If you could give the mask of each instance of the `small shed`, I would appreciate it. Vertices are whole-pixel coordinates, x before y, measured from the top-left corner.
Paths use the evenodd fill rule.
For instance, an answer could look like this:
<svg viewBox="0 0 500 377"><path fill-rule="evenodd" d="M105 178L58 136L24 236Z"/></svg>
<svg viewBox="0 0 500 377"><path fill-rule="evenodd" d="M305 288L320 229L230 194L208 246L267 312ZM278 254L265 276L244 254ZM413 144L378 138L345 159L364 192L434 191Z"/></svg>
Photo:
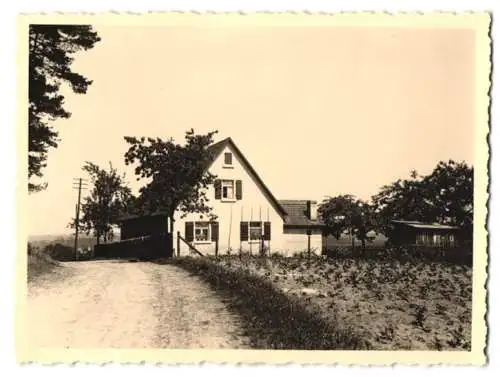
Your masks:
<svg viewBox="0 0 500 377"><path fill-rule="evenodd" d="M159 213L148 215L130 215L122 217L119 222L120 228L120 239L124 240L141 237L151 236L168 232L168 218L165 214Z"/></svg>
<svg viewBox="0 0 500 377"><path fill-rule="evenodd" d="M391 233L389 238L392 243L396 245L412 245L434 247L453 247L457 246L459 236L460 228L453 226L436 223L426 223L415 221L393 220Z"/></svg>
<svg viewBox="0 0 500 377"><path fill-rule="evenodd" d="M96 245L95 250L95 256L98 258L117 258L140 259L150 259L172 257L173 251L173 240L171 232L169 232L169 223L168 216L162 213L155 213L147 215L130 215L122 217L119 221L120 229L120 241L106 244Z"/></svg>

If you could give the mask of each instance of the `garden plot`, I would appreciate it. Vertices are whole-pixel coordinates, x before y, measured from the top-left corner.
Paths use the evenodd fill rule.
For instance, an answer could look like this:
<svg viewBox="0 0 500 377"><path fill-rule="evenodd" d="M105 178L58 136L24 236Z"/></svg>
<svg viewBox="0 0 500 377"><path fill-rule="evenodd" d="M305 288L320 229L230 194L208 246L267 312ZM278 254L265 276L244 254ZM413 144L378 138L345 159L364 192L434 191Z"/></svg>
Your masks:
<svg viewBox="0 0 500 377"><path fill-rule="evenodd" d="M244 258L240 259L236 258L223 258L218 262L229 268L242 268L271 281L289 295L301 297L305 304L314 303L320 307L322 315L354 328L366 342L368 348L380 350L410 349L415 350L470 350L471 342L472 268L465 266L449 265L441 263L382 261L355 259L327 260L323 258Z"/></svg>

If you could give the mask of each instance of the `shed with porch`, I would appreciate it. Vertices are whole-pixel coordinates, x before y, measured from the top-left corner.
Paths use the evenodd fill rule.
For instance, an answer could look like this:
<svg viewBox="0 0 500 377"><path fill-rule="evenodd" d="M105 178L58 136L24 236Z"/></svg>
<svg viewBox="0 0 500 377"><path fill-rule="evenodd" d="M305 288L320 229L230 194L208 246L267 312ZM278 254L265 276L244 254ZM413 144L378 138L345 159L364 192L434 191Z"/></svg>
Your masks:
<svg viewBox="0 0 500 377"><path fill-rule="evenodd" d="M415 221L393 220L391 223L392 227L389 239L394 245L411 245L433 247L453 247L457 246L459 231L460 233L460 228L454 226L436 223L426 223Z"/></svg>

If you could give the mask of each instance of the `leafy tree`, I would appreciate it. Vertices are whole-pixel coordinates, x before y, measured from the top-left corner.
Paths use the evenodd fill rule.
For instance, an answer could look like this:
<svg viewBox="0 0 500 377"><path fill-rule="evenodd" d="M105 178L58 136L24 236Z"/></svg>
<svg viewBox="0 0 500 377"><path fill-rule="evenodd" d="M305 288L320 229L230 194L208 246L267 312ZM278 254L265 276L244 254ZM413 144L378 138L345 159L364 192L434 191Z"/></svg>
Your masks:
<svg viewBox="0 0 500 377"><path fill-rule="evenodd" d="M28 179L41 178L43 169L46 165L47 155L49 148L56 148L58 144L58 133L51 123L58 118L69 118L71 114L64 108L64 97L60 92L61 83L68 83L74 93L84 94L91 83L87 78L70 70L76 52L92 48L100 39L91 26L81 25L34 25L29 26L29 108ZM29 192L42 191L47 185L28 182Z"/></svg>
<svg viewBox="0 0 500 377"><path fill-rule="evenodd" d="M140 193L137 203L140 212L151 213L158 211L166 213L170 220L171 227L170 232L173 228L174 212L179 209L184 215L193 212L210 214L212 209L208 204L206 193L208 186L213 183L216 176L206 171L212 156L208 146L212 144L213 138L217 131L212 132L202 135L196 135L193 129L186 132L184 145L176 144L172 138L166 141L159 139L147 138L125 137L126 142L131 146L125 154L125 161L126 165L138 163L135 169L137 180L147 179L148 183L140 189Z"/></svg>
<svg viewBox="0 0 500 377"><path fill-rule="evenodd" d="M354 223L354 233L355 237L361 241L362 245L362 249L364 250L366 246L366 241L371 242L375 239L375 235L367 235L371 232L376 231L378 218L375 209L372 205L365 201L360 200L356 200L356 205L354 208L353 225Z"/></svg>
<svg viewBox="0 0 500 377"><path fill-rule="evenodd" d="M463 162L457 162L452 159L446 162L440 161L431 174L423 178L423 183L426 197L435 210L435 221L442 223L460 227L471 236L473 229L473 201L474 179L474 169Z"/></svg>
<svg viewBox="0 0 500 377"><path fill-rule="evenodd" d="M134 199L131 192L130 188L126 186L125 179L125 175L120 175L116 169L110 164L109 172L103 169L93 163L87 161L83 168L90 176L91 181L93 185L90 195L84 198L81 208L82 215L79 222L79 227L88 235L92 230L98 245L102 238L104 242L112 240L113 236L113 225L117 225L118 218L125 213ZM70 228L75 228L76 222L74 218L70 224Z"/></svg>
<svg viewBox="0 0 500 377"><path fill-rule="evenodd" d="M354 236L362 242L362 248L365 249L367 240L371 242L374 238L373 236L368 236L368 233L375 229L375 216L372 207L368 203L358 199L351 195L338 195L340 196L326 198L318 208L318 212L323 220L329 231L333 236L339 239L341 235L347 233L351 235L354 249Z"/></svg>
<svg viewBox="0 0 500 377"><path fill-rule="evenodd" d="M388 185L384 185L377 194L372 197L372 203L375 209L377 216L377 230L383 234L388 235L391 228L390 224L392 220L424 221L425 222L433 221L434 215L431 203L427 197L422 182L422 177L419 176L416 171L412 171L410 177L406 179L399 179Z"/></svg>
<svg viewBox="0 0 500 377"><path fill-rule="evenodd" d="M378 230L382 233L388 235L390 231L390 220L409 220L427 222L437 222L461 227L465 232L472 232L473 216L473 168L463 162L459 163L450 160L446 162L440 161L432 172L426 176L419 176L414 170L409 179L398 180L381 188L380 192L372 197L372 203L376 209L378 224Z"/></svg>

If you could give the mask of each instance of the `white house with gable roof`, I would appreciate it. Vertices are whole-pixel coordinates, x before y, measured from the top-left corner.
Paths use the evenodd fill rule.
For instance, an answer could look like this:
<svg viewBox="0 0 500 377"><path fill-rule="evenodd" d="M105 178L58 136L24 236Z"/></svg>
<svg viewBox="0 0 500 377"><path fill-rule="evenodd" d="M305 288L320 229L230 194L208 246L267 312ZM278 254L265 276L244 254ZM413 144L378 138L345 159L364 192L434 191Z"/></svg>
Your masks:
<svg viewBox="0 0 500 377"><path fill-rule="evenodd" d="M310 249L314 253L320 254L322 249L322 223L316 217L316 202L305 200L288 200L278 201L231 138L227 138L210 146L214 157L207 169L217 177L214 184L209 187L207 195L210 201L209 205L213 208L212 212L217 218L213 221L205 214L190 213L183 217L181 212L176 212L173 233L174 255L188 255L193 253L193 248L205 255L216 254L236 254L240 252L257 254L263 251L267 253L279 253L290 255Z"/></svg>

